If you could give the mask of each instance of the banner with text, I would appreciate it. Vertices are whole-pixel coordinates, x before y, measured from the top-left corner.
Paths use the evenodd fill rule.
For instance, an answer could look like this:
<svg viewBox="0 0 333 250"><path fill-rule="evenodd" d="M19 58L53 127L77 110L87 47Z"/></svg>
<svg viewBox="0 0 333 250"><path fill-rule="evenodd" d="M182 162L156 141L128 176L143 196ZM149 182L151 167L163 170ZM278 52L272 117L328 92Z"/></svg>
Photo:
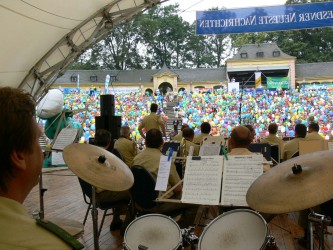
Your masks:
<svg viewBox="0 0 333 250"><path fill-rule="evenodd" d="M260 32L299 29L315 28L322 27L333 26L333 2L322 2L316 3L266 7L262 7L246 8L225 10L209 11L196 11L196 34L199 35L218 34L231 33L239 33Z"/></svg>
<svg viewBox="0 0 333 250"><path fill-rule="evenodd" d="M267 77L267 88L289 88L289 78L287 77Z"/></svg>

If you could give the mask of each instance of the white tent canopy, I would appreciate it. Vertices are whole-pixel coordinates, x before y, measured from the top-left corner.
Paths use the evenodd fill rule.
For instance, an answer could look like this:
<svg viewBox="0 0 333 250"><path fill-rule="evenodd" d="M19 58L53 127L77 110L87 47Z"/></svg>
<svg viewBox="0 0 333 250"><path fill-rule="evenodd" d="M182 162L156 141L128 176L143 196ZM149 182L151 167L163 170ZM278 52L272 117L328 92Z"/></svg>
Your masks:
<svg viewBox="0 0 333 250"><path fill-rule="evenodd" d="M114 26L129 20L135 15L161 2L161 0L50 0L1 0L0 5L1 40L0 61L0 87L7 86L22 88L28 91L38 99L42 97L57 78L62 75L75 60L80 55L93 44L109 34Z"/></svg>

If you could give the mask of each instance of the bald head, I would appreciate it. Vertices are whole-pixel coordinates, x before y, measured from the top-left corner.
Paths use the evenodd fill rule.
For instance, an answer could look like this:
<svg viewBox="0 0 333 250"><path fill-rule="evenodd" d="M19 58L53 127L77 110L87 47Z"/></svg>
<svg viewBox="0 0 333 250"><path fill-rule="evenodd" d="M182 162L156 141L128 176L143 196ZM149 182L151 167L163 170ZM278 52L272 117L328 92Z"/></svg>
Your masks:
<svg viewBox="0 0 333 250"><path fill-rule="evenodd" d="M251 142L251 133L249 129L247 127L243 126L236 126L232 131L230 137L230 145L232 149L235 148L248 148L248 147Z"/></svg>

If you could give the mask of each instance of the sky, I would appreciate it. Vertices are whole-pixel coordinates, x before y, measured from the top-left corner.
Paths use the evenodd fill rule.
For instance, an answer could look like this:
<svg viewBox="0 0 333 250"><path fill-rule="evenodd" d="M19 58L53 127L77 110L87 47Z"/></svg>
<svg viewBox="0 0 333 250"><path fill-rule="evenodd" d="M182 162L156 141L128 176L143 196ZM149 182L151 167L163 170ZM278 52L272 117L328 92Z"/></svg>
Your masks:
<svg viewBox="0 0 333 250"><path fill-rule="evenodd" d="M195 21L196 15L196 11L200 11L207 10L210 8L216 7L220 8L224 7L228 9L252 7L277 6L285 4L286 0L250 0L252 1L246 0L170 0L162 4L167 5L178 3L182 11L181 15L183 19L191 23Z"/></svg>

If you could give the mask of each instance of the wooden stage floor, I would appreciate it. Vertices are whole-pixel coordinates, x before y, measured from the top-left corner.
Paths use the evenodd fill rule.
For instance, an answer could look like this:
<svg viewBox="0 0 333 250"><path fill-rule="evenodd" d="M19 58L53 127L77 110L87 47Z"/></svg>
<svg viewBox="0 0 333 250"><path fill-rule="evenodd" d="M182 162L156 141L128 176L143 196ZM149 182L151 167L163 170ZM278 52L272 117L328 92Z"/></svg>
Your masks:
<svg viewBox="0 0 333 250"><path fill-rule="evenodd" d="M44 195L44 203L45 219L62 218L73 220L79 222L83 221L87 206L84 202L81 189L79 185L77 177L68 169L51 169L46 169L43 174L43 185L47 190ZM306 249L297 244L297 238L303 234L302 228L297 225L298 213L290 213L288 214L282 214L274 217L268 224L269 229L271 233L275 238L277 247L281 250L301 250ZM99 240L100 249L114 250L123 249L123 238L120 234L119 230L110 232L109 227L112 216L107 216ZM94 249L92 225L91 215L89 214L88 219L83 232L78 239L85 245L85 249ZM39 192L39 188L37 185L29 195L24 203L30 214L35 210L40 208ZM325 250L333 249L333 237L330 232L325 235ZM199 234L203 229L197 228L196 233ZM99 220L103 216L99 211ZM327 230L331 232L331 226ZM315 249L318 249L318 244L317 244Z"/></svg>

